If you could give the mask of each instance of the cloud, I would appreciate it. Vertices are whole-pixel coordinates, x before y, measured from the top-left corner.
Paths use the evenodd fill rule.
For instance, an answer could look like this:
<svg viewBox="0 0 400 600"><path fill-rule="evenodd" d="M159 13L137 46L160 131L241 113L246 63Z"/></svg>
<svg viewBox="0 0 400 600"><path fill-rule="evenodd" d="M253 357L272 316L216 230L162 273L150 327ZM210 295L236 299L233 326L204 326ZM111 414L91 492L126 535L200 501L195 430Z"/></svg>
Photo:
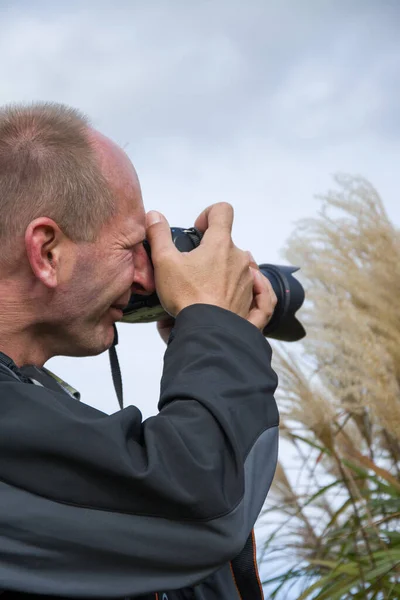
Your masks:
<svg viewBox="0 0 400 600"><path fill-rule="evenodd" d="M17 8L24 4L24 12L14 11L4 22L0 45L1 55L8 58L3 63L3 85L1 95L4 100L46 98L77 104L118 137L130 137L132 131L136 138L184 137L206 146L212 142L227 143L242 135L271 136L283 142L291 137L318 136L327 114L350 116L344 120L340 131L352 135L354 117L364 125L372 115L362 107L368 106L379 115L389 81L399 81L397 32L391 17L395 8L384 12L377 3L311 2L269 2L253 0L250 8L242 3L222 0L216 2L186 3L179 1L138 3L121 1L111 8L109 3L76 2L69 6L37 2L34 9L28 4L15 2ZM355 116L354 105L362 109ZM397 60L392 54L397 46Z"/></svg>

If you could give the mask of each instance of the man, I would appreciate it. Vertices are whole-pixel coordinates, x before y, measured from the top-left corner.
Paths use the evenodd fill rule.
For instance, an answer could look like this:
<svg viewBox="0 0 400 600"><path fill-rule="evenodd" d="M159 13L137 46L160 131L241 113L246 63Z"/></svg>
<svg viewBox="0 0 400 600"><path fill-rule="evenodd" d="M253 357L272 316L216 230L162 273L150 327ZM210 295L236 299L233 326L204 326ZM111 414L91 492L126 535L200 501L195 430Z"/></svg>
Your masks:
<svg viewBox="0 0 400 600"><path fill-rule="evenodd" d="M249 254L234 246L231 236L233 209L225 202L208 207L194 223L205 234L199 247L190 253L180 253L173 245L167 221L159 212L145 214L138 180L131 162L119 147L91 127L81 114L62 105L39 105L6 108L0 111L0 232L2 248L0 259L0 524L0 587L5 597L150 598L158 600L240 598L240 583L231 562L246 545L270 485L276 464L278 414L273 396L277 381L270 366L271 350L261 332L273 313L276 299L268 280L259 273ZM85 356L99 354L113 345L114 327L132 293L150 294L155 290L175 324L166 349L158 414L142 422L139 411L131 405L111 417L74 399L42 366L55 355ZM142 243L146 237L151 245L154 272Z"/></svg>

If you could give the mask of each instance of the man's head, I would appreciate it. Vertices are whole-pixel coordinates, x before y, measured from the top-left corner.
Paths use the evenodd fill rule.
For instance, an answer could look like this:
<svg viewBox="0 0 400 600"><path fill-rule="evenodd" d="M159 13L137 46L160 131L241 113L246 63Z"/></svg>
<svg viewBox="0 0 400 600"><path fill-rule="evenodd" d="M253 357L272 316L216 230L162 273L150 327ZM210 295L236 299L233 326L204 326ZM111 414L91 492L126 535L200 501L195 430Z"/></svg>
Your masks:
<svg viewBox="0 0 400 600"><path fill-rule="evenodd" d="M113 324L120 316L111 306L125 306L131 293L150 293L155 289L151 266L141 242L145 237L145 216L139 183L133 166L123 151L112 142L91 128L86 118L75 110L59 105L39 105L0 109L0 241L3 249L0 258L0 300L2 307L0 318L0 348L19 363L28 361L38 364L57 354L78 356L101 353L111 345L113 338Z"/></svg>

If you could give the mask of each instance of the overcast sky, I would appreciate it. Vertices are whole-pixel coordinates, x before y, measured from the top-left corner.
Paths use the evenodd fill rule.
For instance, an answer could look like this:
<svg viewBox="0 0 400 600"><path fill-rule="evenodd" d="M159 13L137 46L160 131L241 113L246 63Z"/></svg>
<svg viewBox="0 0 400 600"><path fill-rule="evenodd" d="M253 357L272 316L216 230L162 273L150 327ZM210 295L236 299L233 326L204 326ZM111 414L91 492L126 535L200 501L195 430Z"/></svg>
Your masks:
<svg viewBox="0 0 400 600"><path fill-rule="evenodd" d="M396 0L147 0L81 1L0 0L0 104L33 100L65 102L88 113L94 125L126 149L140 176L146 208L162 210L172 225L188 227L208 204L227 199L235 208L234 241L240 247L251 250L258 262L283 262L279 254L299 219L316 215L318 203L314 196L332 187L332 173L345 172L366 176L380 191L391 220L400 225L399 174L400 148L400 2ZM152 324L142 325L119 325L120 343L118 348L124 383L126 404L135 403L146 417L156 413L164 347ZM81 391L83 401L111 414L118 409L106 355L86 359L54 358L46 365Z"/></svg>
<svg viewBox="0 0 400 600"><path fill-rule="evenodd" d="M319 203L313 196L332 187L332 174L338 171L364 175L380 190L392 221L400 223L399 192L400 127L399 104L400 80L400 1L294 0L180 0L46 2L38 0L0 1L0 103L40 100L64 102L88 113L94 125L125 148L139 172L146 208L160 209L174 226L191 226L205 205L227 199L235 208L234 241L243 249L250 249L258 262L282 262L279 253L298 219L315 215ZM142 325L119 325L120 337L119 352L127 404L135 402L146 416L156 413L164 347L152 324ZM54 358L46 365L82 391L84 401L110 413L119 408L113 390L107 355L88 359Z"/></svg>

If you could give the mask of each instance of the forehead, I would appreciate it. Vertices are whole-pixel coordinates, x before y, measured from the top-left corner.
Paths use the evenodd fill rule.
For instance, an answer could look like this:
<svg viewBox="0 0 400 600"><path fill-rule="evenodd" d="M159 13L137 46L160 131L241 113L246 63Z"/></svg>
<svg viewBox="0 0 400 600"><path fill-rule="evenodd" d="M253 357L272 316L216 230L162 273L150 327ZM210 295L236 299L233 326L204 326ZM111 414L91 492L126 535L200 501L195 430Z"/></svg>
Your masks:
<svg viewBox="0 0 400 600"><path fill-rule="evenodd" d="M123 150L114 142L96 130L89 129L88 132L90 142L95 152L100 169L104 177L112 190L118 194L122 194L125 196L141 196L139 181L135 170L129 158Z"/></svg>
<svg viewBox="0 0 400 600"><path fill-rule="evenodd" d="M145 215L144 210L139 211L137 206L135 210L130 210L127 208L118 215L115 221L115 227L119 236L133 245L145 239L146 230L145 223Z"/></svg>
<svg viewBox="0 0 400 600"><path fill-rule="evenodd" d="M145 230L145 216L139 180L136 172L129 158L123 150L111 140L99 132L90 129L89 135L97 157L101 171L109 186L118 204L118 213L115 223L123 234L128 235L139 228Z"/></svg>

